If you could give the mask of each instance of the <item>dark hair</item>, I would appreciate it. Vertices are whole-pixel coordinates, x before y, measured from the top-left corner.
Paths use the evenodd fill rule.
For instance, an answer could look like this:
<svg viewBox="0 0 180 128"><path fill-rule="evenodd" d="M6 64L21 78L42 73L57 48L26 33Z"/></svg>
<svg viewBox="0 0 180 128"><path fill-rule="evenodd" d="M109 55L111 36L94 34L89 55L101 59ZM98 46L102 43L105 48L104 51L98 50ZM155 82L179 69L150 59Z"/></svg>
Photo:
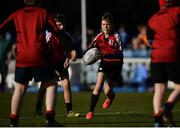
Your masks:
<svg viewBox="0 0 180 128"><path fill-rule="evenodd" d="M27 5L38 5L39 4L39 0L24 0L24 4Z"/></svg>
<svg viewBox="0 0 180 128"><path fill-rule="evenodd" d="M54 12L53 17L54 17L56 21L60 22L65 23L65 16L63 14L55 13Z"/></svg>
<svg viewBox="0 0 180 128"><path fill-rule="evenodd" d="M104 13L104 14L101 18L101 20L106 20L110 22L112 25L114 22L112 15L108 12Z"/></svg>

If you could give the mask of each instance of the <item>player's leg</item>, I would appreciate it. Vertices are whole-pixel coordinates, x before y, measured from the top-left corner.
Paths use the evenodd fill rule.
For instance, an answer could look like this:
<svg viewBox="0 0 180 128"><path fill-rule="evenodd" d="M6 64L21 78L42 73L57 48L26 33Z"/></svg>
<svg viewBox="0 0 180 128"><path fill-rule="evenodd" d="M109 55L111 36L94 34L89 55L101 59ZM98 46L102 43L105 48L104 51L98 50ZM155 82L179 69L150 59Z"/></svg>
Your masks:
<svg viewBox="0 0 180 128"><path fill-rule="evenodd" d="M72 103L72 97L70 83L69 79L66 78L62 80L61 83L64 89L64 99L65 103ZM72 110L72 105L71 105L67 108L67 112L70 112L68 111Z"/></svg>
<svg viewBox="0 0 180 128"><path fill-rule="evenodd" d="M69 77L65 77L61 82L62 85L64 89L64 99L66 107L67 113L67 117L69 118L73 117L77 117L80 116L80 113L73 112L72 107L72 97L71 86L70 82Z"/></svg>
<svg viewBox="0 0 180 128"><path fill-rule="evenodd" d="M179 96L180 96L180 84L176 84L176 83L174 83L174 91L170 94L170 96L168 97L167 103L172 103L172 104L175 104L179 100ZM173 106L173 105L172 106ZM173 107L172 107L173 108Z"/></svg>
<svg viewBox="0 0 180 128"><path fill-rule="evenodd" d="M169 95L171 96L169 96L167 101L163 107L163 119L164 125L170 127L174 127L175 125L173 118L172 109L173 111L174 105L179 99L180 95L180 84L178 84L174 83L174 91Z"/></svg>
<svg viewBox="0 0 180 128"><path fill-rule="evenodd" d="M163 121L165 126L170 127L174 127L175 125L175 121L174 123L172 111L174 106L179 99L180 97L180 80L179 78L180 74L180 70L179 63L169 63L171 64L167 64L168 73L170 74L170 80L173 81L174 87L174 89L169 96L164 106L163 107L164 112L163 113Z"/></svg>
<svg viewBox="0 0 180 128"><path fill-rule="evenodd" d="M153 100L154 117L155 122L154 124L155 128L157 125L157 127L161 126L161 127L163 126L162 117L161 109L163 101L164 96L166 91L167 85L166 83L157 83L155 84L155 88Z"/></svg>
<svg viewBox="0 0 180 128"><path fill-rule="evenodd" d="M97 79L95 87L92 94L89 108L89 111L86 115L86 119L92 119L93 118L94 110L99 98L101 90L102 90L102 88L104 81L104 73L102 72L98 72L97 75Z"/></svg>
<svg viewBox="0 0 180 128"><path fill-rule="evenodd" d="M67 112L67 117L69 118L73 117L77 117L80 116L80 113L77 113L72 111L73 109L72 99L71 84L69 78L68 68L64 68L64 64L62 61L61 64L60 62L56 68L56 72L59 79L60 81L61 79L61 84L59 85L62 85L64 89L64 100Z"/></svg>
<svg viewBox="0 0 180 128"><path fill-rule="evenodd" d="M162 116L162 112L161 108L163 103L163 99L167 88L168 75L166 71L165 64L163 63L152 63L151 66L151 71L153 80L155 83L153 101L154 118L154 126L157 127L163 126Z"/></svg>
<svg viewBox="0 0 180 128"><path fill-rule="evenodd" d="M16 66L15 75L15 81L17 82L15 82L13 95L11 101L11 109L10 122L10 126L14 127L17 126L18 126L19 115L22 101L24 97L24 95L28 86L28 82L32 77L31 73L29 68L17 68Z"/></svg>
<svg viewBox="0 0 180 128"><path fill-rule="evenodd" d="M118 82L121 77L122 65L124 64L121 62L117 62L119 63L112 63L108 64L104 67L106 67L106 79L107 81L104 88L104 92L107 98L106 98L105 102L104 102L102 107L104 108L102 109L107 109L112 103L115 97L115 92L114 94L113 87L114 87L118 85Z"/></svg>
<svg viewBox="0 0 180 128"><path fill-rule="evenodd" d="M57 85L56 87L55 83L47 83L49 82L43 84L47 86L46 91L46 98L45 102L46 106L46 113L45 113L47 124L46 126L51 127L57 127L62 126L62 125L58 123L55 119L55 107L56 103L57 91Z"/></svg>
<svg viewBox="0 0 180 128"><path fill-rule="evenodd" d="M161 110L161 108L163 101L164 96L167 88L167 84L165 83L156 83L155 86L154 94L153 99L153 104L154 112L155 114L159 114Z"/></svg>
<svg viewBox="0 0 180 128"><path fill-rule="evenodd" d="M28 86L26 83L26 85L15 82L15 85L13 94L11 102L11 112L10 121L10 125L13 126L13 127L18 125L19 115L20 110L22 101L24 97L24 95Z"/></svg>
<svg viewBox="0 0 180 128"><path fill-rule="evenodd" d="M115 97L115 92L114 94L113 87L118 84L117 83L116 81L109 81L105 84L104 91L104 92L107 98L106 98L105 102L104 102L102 107L104 108L102 109L107 109L112 103Z"/></svg>
<svg viewBox="0 0 180 128"><path fill-rule="evenodd" d="M49 83L47 82L42 84L45 84L43 85L47 87L46 90L46 97L45 102L46 108L46 112L54 112L55 108L55 103L57 95L57 91L56 87L57 87L53 81L53 83Z"/></svg>
<svg viewBox="0 0 180 128"><path fill-rule="evenodd" d="M42 107L44 98L46 91L46 89L44 85L42 85L42 82L38 91L38 93L36 99L36 103L34 116L38 115L36 116L42 116Z"/></svg>
<svg viewBox="0 0 180 128"><path fill-rule="evenodd" d="M43 86L46 88L46 97L45 101L46 109L45 118L46 116L46 122L48 127L52 127L57 126L55 127L61 126L62 126L62 125L58 123L55 119L55 107L56 103L57 89L57 80L55 76L54 69L51 68L53 67L47 66L43 66L39 67L34 67L33 69L33 73L35 82L41 81Z"/></svg>

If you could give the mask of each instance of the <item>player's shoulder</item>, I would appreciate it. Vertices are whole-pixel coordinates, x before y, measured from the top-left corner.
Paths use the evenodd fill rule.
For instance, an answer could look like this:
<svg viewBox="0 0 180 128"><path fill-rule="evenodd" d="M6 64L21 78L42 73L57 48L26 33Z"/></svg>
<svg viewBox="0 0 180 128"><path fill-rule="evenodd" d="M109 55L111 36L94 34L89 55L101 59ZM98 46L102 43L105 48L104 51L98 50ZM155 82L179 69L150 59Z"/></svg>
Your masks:
<svg viewBox="0 0 180 128"><path fill-rule="evenodd" d="M109 39L120 39L120 37L118 33L116 32L112 32L109 37L111 38Z"/></svg>
<svg viewBox="0 0 180 128"><path fill-rule="evenodd" d="M119 34L116 32L114 32L113 36L116 38L120 38Z"/></svg>
<svg viewBox="0 0 180 128"><path fill-rule="evenodd" d="M98 33L94 38L94 41L100 39L103 35L103 33L102 32Z"/></svg>
<svg viewBox="0 0 180 128"><path fill-rule="evenodd" d="M180 7L178 6L176 6L169 9L169 10L174 13L175 12L180 13Z"/></svg>

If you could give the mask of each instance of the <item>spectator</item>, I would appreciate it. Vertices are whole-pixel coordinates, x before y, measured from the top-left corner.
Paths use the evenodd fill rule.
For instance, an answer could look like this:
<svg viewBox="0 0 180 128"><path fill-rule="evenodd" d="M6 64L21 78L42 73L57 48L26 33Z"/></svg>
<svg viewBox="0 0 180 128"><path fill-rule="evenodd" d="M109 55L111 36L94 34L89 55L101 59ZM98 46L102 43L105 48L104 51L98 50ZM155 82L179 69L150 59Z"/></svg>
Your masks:
<svg viewBox="0 0 180 128"><path fill-rule="evenodd" d="M126 24L124 23L125 24L121 24L118 30L118 33L124 46L125 48L128 42L128 34L126 30Z"/></svg>
<svg viewBox="0 0 180 128"><path fill-rule="evenodd" d="M138 92L142 92L146 91L146 83L148 76L148 74L146 66L143 64L137 64L135 68L135 71L133 71L134 73L133 77L130 81L131 85L136 88Z"/></svg>

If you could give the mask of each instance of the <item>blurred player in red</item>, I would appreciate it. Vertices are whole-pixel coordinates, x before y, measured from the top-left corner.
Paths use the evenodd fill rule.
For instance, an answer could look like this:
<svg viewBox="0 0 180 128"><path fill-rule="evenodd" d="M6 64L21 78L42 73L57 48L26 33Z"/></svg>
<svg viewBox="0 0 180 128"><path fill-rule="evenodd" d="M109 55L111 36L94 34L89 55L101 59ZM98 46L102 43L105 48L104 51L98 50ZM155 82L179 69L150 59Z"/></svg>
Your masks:
<svg viewBox="0 0 180 128"><path fill-rule="evenodd" d="M153 101L154 115L155 122L154 125L155 127L164 126L174 126L174 124L171 112L173 108L175 103L179 100L180 90L180 26L180 7L177 6L177 0L159 0L160 8L160 10L152 16L149 20L149 26L154 36L151 38L152 42L151 69L152 76L155 83L155 89ZM165 95L165 93L167 89L168 80L170 80L174 82L174 90L170 95L167 100L165 104L163 106L163 99Z"/></svg>
<svg viewBox="0 0 180 128"><path fill-rule="evenodd" d="M115 96L115 94L112 88L118 84L118 79L120 78L120 74L122 69L123 62L123 58L122 45L118 34L113 31L113 19L110 13L106 13L102 16L101 21L101 26L102 32L99 33L95 38L89 47L89 48L96 47L103 53L103 58L102 58L98 69L97 78L96 84L91 97L91 103L90 101L89 111L86 115L86 119L92 119L94 114L94 110L99 98L101 90L102 90L104 84L104 90L105 94L107 97L104 103L103 104L103 109L107 109L111 104Z"/></svg>
<svg viewBox="0 0 180 128"><path fill-rule="evenodd" d="M51 43L52 42L61 42L57 44L63 44L63 46L56 46L57 49L51 52L55 52L60 55L59 56L59 57L54 58L54 56L56 55L52 55L52 59L53 57L55 61L53 61L53 65L58 74L59 74L58 77L59 78L61 79L61 83L64 89L64 99L67 111L67 117L71 118L72 117L78 117L80 114L72 111L72 100L71 87L70 83L68 70L69 64L69 59L71 58L72 62L76 60L76 51L74 48L74 46L71 38L69 34L64 30L65 28L65 20L64 15L63 15L56 13L53 16L59 29L62 30L61 37L54 36L52 33L48 32L46 36L46 41ZM37 115L41 115L41 111L43 102L43 98L46 91L46 88L43 87L42 84L39 90L36 105L36 110L35 114ZM63 60L60 58L63 58L64 62L60 61Z"/></svg>
<svg viewBox="0 0 180 128"><path fill-rule="evenodd" d="M46 114L47 126L62 126L57 122L55 120L55 110L56 88L56 79L54 79L54 70L48 65L46 53L47 49L45 41L45 30L49 29L48 30L58 34L60 33L53 18L49 15L47 11L39 7L35 6L38 2L35 0L23 0L26 5L25 7L11 14L0 26L1 33L9 22L13 22L15 26L16 32L16 59L15 82L15 87L12 98L11 105L10 126L14 127L18 126L19 115L22 102L24 95L28 87L28 82L34 77L35 81L41 81L47 89L46 94Z"/></svg>

